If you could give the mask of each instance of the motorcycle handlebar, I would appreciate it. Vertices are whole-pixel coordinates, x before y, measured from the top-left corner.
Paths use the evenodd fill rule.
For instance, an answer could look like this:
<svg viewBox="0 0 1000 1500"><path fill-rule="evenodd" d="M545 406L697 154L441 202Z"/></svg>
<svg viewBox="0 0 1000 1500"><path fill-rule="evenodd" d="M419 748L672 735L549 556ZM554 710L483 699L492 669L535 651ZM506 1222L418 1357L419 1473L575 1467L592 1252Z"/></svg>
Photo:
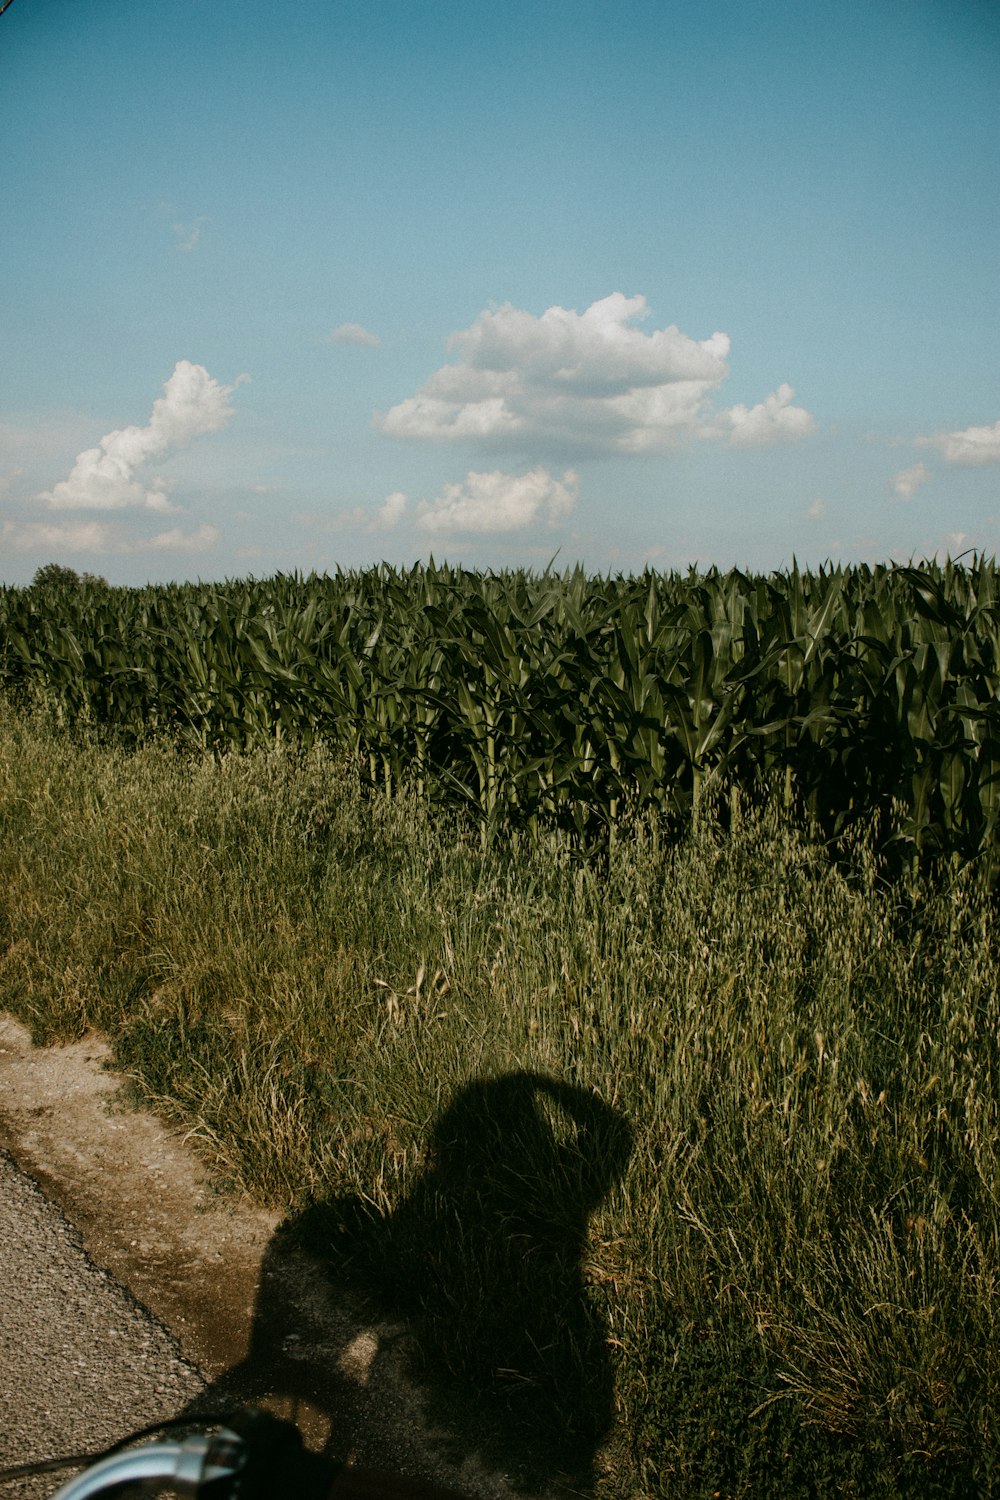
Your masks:
<svg viewBox="0 0 1000 1500"><path fill-rule="evenodd" d="M178 1495L213 1500L284 1500L288 1495L300 1500L464 1500L455 1491L387 1472L339 1464L306 1449L296 1426L264 1412L248 1410L228 1419L224 1427L190 1436L179 1442L156 1442L110 1454L58 1489L52 1500L90 1500L94 1497L109 1497L137 1488L151 1493L165 1488Z"/></svg>

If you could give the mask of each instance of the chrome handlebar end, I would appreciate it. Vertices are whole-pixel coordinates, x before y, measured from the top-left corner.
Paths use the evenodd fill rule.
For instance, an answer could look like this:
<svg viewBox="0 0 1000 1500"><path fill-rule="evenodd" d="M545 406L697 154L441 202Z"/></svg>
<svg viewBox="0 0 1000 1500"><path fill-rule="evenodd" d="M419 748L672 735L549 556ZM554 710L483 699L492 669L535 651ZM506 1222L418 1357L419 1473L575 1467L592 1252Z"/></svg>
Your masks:
<svg viewBox="0 0 1000 1500"><path fill-rule="evenodd" d="M218 1489L224 1494L246 1463L246 1444L238 1434L224 1428L205 1434L196 1434L178 1443L156 1443L112 1455L66 1483L53 1495L53 1500L84 1500L96 1496L110 1496L125 1488L158 1489L168 1484L180 1496L209 1497Z"/></svg>

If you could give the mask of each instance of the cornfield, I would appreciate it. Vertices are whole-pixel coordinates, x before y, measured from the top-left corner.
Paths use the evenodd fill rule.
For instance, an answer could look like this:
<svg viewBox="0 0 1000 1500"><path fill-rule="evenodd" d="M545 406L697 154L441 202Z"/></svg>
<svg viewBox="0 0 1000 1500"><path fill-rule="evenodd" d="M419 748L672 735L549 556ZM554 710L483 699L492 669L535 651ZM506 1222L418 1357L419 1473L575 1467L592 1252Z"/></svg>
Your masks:
<svg viewBox="0 0 1000 1500"><path fill-rule="evenodd" d="M477 573L434 565L191 585L117 589L95 582L0 589L0 687L14 707L40 703L66 727L93 726L130 745L164 733L213 754L280 740L308 744L319 739L356 758L368 782L391 792L408 785L432 805L471 811L486 841L502 829L553 824L599 840L635 811L655 807L680 820L696 815L715 788L780 786L827 837L879 813L903 857L994 865L1000 809L1000 601L995 560L975 557L971 563L835 567L752 576L736 570L608 577L528 572Z"/></svg>

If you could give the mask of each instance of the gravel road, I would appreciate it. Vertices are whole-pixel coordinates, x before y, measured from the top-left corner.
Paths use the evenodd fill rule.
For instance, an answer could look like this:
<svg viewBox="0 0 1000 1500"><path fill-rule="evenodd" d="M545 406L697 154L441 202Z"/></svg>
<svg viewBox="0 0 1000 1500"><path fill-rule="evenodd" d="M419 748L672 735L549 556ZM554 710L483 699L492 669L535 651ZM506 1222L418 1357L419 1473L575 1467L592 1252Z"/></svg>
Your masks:
<svg viewBox="0 0 1000 1500"><path fill-rule="evenodd" d="M141 1426L176 1414L204 1385L197 1371L181 1357L176 1341L109 1276L86 1257L76 1231L4 1151L0 1154L0 1467L100 1447ZM70 1475L65 1473L24 1480L0 1487L0 1496L47 1497Z"/></svg>
<svg viewBox="0 0 1000 1500"><path fill-rule="evenodd" d="M405 1327L357 1304L327 1268L274 1235L282 1215L216 1192L204 1163L178 1129L122 1103L107 1043L92 1034L62 1046L34 1047L24 1026L0 1010L0 1467L104 1446L145 1425L178 1414L203 1391L207 1409L257 1403L298 1424L309 1446L352 1462L437 1482L480 1500L509 1500L525 1491L481 1455L478 1421L460 1417L441 1425L440 1404L429 1413L425 1388L411 1375L411 1347ZM0 1496L48 1498L67 1476L62 1474L0 1487ZM539 1485L532 1500L549 1500L554 1493Z"/></svg>

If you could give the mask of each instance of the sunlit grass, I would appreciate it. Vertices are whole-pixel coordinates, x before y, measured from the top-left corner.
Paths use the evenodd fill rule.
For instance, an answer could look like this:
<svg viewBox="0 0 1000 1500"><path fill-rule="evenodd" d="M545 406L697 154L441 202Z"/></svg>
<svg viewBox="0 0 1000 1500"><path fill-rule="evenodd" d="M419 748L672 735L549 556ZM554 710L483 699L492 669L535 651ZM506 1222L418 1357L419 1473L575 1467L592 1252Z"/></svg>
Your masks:
<svg viewBox="0 0 1000 1500"><path fill-rule="evenodd" d="M946 890L887 888L863 837L840 867L773 803L759 811L739 802L673 847L655 818L636 824L600 863L581 863L562 834L483 848L406 797L371 796L321 749L199 760L152 747L131 755L56 738L23 720L0 731L0 999L46 1042L100 1028L141 1094L191 1131L222 1178L271 1204L290 1207L357 1196L388 1217L421 1180L436 1119L469 1082L529 1070L587 1089L631 1127L629 1167L591 1219L584 1269L588 1297L605 1322L617 1380L617 1418L600 1483L607 1495L811 1494L968 1494L984 1482L997 1439L1000 1128L1000 999L993 909L970 868ZM425 1333L436 1355L461 1370L471 1332L428 1293ZM540 1163L524 1161L525 1196L544 1190Z"/></svg>

